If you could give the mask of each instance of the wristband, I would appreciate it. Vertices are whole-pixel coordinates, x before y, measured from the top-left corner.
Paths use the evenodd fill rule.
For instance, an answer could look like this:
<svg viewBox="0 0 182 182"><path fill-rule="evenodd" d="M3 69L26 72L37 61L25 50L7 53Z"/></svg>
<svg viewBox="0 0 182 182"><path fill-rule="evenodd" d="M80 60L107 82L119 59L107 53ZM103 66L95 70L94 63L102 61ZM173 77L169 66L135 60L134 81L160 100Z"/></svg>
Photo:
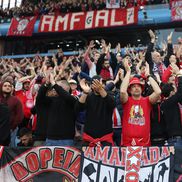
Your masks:
<svg viewBox="0 0 182 182"><path fill-rule="evenodd" d="M88 92L83 92L83 94L88 95L90 93Z"/></svg>

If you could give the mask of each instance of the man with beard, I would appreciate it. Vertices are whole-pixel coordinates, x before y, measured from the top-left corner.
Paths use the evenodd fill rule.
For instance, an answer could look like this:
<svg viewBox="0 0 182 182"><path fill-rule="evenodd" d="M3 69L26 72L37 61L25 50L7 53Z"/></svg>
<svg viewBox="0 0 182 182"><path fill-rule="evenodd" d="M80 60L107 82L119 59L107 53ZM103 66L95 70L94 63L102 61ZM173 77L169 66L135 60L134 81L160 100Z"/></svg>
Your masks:
<svg viewBox="0 0 182 182"><path fill-rule="evenodd" d="M20 146L27 147L32 147L33 145L33 138L32 133L30 129L23 127L25 128L21 128L19 131L19 136L18 136L20 141L21 142L16 145Z"/></svg>
<svg viewBox="0 0 182 182"><path fill-rule="evenodd" d="M13 88L13 84L9 81L4 81L1 86L2 86L0 92L1 90L0 98L0 102L6 104L8 107L10 111L10 119L11 137L11 146L14 147L15 147L15 140L17 132L17 126L22 122L23 116L23 112L22 105L20 101L16 96L12 96Z"/></svg>
<svg viewBox="0 0 182 182"><path fill-rule="evenodd" d="M126 74L121 85L120 91L120 95L121 101L123 105L123 121L122 140L121 145L128 146L150 146L150 118L151 104L153 104L157 102L160 97L161 92L160 88L155 80L150 76L149 71L149 66L146 62L146 68L145 75L153 89L153 93L150 96L146 97L142 97L142 91L144 86L142 85L140 81L137 77L132 77L134 78L130 79L131 74L131 70L128 64L128 60L125 60L124 65L126 72ZM128 96L128 92L129 92L131 96Z"/></svg>

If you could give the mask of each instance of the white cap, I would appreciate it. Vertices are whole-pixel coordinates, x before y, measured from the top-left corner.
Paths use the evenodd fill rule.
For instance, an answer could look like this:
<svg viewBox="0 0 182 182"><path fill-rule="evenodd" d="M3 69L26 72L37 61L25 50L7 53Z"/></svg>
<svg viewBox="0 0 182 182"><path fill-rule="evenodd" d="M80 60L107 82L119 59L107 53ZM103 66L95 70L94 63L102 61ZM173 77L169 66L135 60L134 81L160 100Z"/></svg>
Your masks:
<svg viewBox="0 0 182 182"><path fill-rule="evenodd" d="M67 82L70 84L77 84L76 80L72 79Z"/></svg>

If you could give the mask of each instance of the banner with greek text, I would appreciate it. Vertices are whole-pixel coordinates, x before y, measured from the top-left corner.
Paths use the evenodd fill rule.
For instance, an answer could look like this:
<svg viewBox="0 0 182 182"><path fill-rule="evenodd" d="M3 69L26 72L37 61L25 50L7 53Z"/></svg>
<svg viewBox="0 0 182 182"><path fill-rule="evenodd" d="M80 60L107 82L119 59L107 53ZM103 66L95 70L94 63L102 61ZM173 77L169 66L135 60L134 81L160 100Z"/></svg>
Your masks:
<svg viewBox="0 0 182 182"><path fill-rule="evenodd" d="M15 182L19 181L24 182L43 182L47 181L56 182L77 182L75 181L84 182L129 182L133 181L138 182L166 182L181 181L182 172L181 167L182 164L181 159L181 152L180 148L176 154L173 147L126 147L128 148L122 147L83 147L82 152L76 148L68 147L50 147L20 148L11 148L5 147L1 149L2 155L0 159L0 182ZM172 161L175 155L175 163Z"/></svg>
<svg viewBox="0 0 182 182"><path fill-rule="evenodd" d="M81 155L79 150L69 147L38 147L29 149L23 148L10 148L4 147L4 149L0 161L0 181L3 182L46 182L44 181L53 182L74 182L78 181L79 172L80 168Z"/></svg>
<svg viewBox="0 0 182 182"><path fill-rule="evenodd" d="M172 169L173 164L174 148L172 147L151 147L147 148L139 147L129 147L125 148L113 147L103 147L105 148L97 147L98 148L90 147L84 147L82 157L81 172L79 180L81 182L131 182L172 182L173 180L173 167Z"/></svg>

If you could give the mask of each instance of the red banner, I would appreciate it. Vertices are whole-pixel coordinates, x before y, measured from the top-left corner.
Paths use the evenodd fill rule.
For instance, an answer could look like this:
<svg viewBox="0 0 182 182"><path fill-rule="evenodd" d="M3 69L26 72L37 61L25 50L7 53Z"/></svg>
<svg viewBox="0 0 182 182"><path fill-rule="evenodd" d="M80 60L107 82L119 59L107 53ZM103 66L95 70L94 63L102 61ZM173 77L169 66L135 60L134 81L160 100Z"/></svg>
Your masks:
<svg viewBox="0 0 182 182"><path fill-rule="evenodd" d="M34 25L36 21L37 17L33 16L34 17L26 17L16 18L12 18L12 19L9 30L8 31L7 35L10 36L32 36L33 31L34 29Z"/></svg>
<svg viewBox="0 0 182 182"><path fill-rule="evenodd" d="M5 147L2 157L0 161L0 182L33 182L37 181L42 182L48 181L49 182L76 182L78 181L80 166L81 157L81 153L78 149L70 147L45 147L41 147L27 148L19 147L21 148L11 148Z"/></svg>
<svg viewBox="0 0 182 182"><path fill-rule="evenodd" d="M82 30L100 28L109 27L122 26L137 23L138 19L138 9L136 8L129 8L127 9L117 9L107 10L91 11L85 12L69 13L63 16L54 16L48 15L42 16L40 21L39 28L39 32L61 32L65 31Z"/></svg>
<svg viewBox="0 0 182 182"><path fill-rule="evenodd" d="M171 15L172 21L182 21L182 0L175 0L177 1L172 1L171 4Z"/></svg>

